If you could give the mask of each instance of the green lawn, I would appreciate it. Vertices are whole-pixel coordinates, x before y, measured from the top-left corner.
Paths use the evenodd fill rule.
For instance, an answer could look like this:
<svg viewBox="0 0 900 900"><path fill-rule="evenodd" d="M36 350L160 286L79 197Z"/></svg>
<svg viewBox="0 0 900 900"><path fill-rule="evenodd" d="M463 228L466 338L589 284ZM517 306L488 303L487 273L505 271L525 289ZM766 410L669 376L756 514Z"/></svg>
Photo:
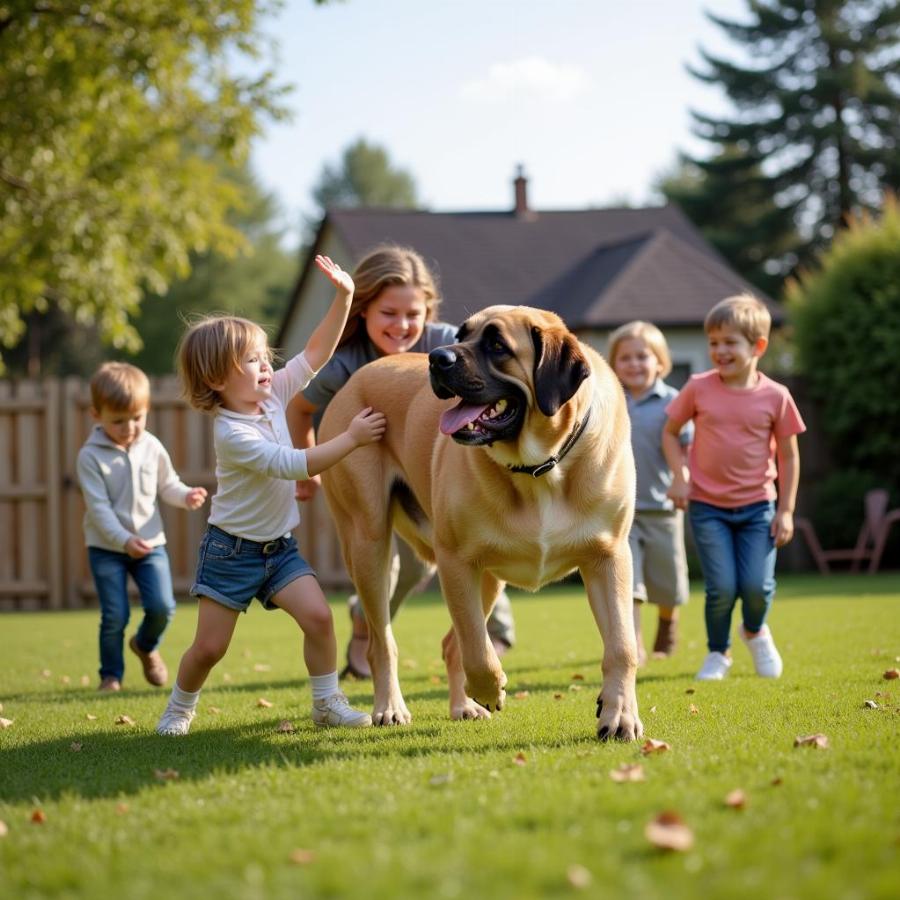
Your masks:
<svg viewBox="0 0 900 900"><path fill-rule="evenodd" d="M0 715L14 723L0 732L0 818L8 828L0 843L0 893L7 897L128 898L421 897L508 898L623 895L640 898L893 898L900 895L899 682L881 678L900 658L900 575L782 578L770 621L785 662L785 676L775 683L754 677L747 652L739 644L731 676L722 683L696 683L692 677L705 652L701 597L696 587L683 618L683 641L673 659L653 662L639 675L638 694L646 736L669 742L670 751L642 758L639 744L598 744L593 734L601 645L582 592L572 586L513 596L520 645L506 657L509 705L489 722L448 722L439 641L449 617L435 594L412 600L397 619L402 682L414 720L409 728L357 730L316 730L308 718L310 697L296 632L286 616L254 608L240 623L230 653L212 675L188 738L161 738L152 731L167 692L146 686L131 660L121 695L96 693L96 613L18 614L0 616ZM645 839L645 824L662 810L677 810L694 832L694 848L680 854L657 850ZM195 610L183 604L163 647L172 669L194 632ZM624 762L642 762L646 781L616 784L609 772ZM793 748L794 737L819 732L828 736L831 749ZM371 685L358 681L347 688L352 701L368 707ZM748 796L745 809L728 808L723 798L738 787ZM350 627L341 602L334 606L341 647ZM654 621L645 615L646 638L652 642ZM283 719L294 723L295 733L277 731ZM114 724L124 714L135 724Z"/></svg>

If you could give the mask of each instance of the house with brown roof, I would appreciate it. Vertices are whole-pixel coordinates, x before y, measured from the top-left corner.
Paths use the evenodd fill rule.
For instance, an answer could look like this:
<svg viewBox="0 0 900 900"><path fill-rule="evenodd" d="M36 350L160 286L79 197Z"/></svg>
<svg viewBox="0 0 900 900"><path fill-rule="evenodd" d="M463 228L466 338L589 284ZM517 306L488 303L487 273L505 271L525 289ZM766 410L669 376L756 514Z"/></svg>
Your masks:
<svg viewBox="0 0 900 900"><path fill-rule="evenodd" d="M514 208L504 211L442 212L366 208L329 210L320 224L312 252L296 284L278 336L278 344L287 355L300 350L334 296L327 281L314 275L312 260L317 253L327 254L348 270L373 246L384 242L411 246L420 252L438 276L443 300L439 318L456 325L476 310L495 304L522 304L556 311L580 338L604 353L608 333L621 324L636 319L651 321L662 329L671 347L675 368L668 381L679 387L690 374L709 367L702 321L711 306L728 295L749 291L768 304L776 325L784 320L780 306L740 277L675 206L547 211L532 210L527 199L527 180L520 170L514 181Z"/></svg>

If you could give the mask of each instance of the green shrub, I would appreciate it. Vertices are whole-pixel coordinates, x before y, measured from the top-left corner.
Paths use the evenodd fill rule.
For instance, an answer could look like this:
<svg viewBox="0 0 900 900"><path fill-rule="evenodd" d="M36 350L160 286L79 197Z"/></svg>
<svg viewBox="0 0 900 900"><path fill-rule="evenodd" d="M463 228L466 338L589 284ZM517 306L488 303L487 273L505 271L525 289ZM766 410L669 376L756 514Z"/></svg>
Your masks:
<svg viewBox="0 0 900 900"><path fill-rule="evenodd" d="M794 324L799 364L808 381L810 393L821 409L823 426L834 461L848 472L844 487L863 487L858 473L865 473L867 485L887 487L895 498L900 492L900 363L900 206L894 198L887 199L880 219L860 218L838 235L815 271L806 273L786 288ZM862 494L846 499L854 509L861 509Z"/></svg>

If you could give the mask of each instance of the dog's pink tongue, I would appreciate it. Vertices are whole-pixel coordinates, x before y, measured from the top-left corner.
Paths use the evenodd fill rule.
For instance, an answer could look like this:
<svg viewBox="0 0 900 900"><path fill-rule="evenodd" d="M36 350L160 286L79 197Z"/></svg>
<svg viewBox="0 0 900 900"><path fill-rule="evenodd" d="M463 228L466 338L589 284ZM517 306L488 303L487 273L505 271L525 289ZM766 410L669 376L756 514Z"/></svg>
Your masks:
<svg viewBox="0 0 900 900"><path fill-rule="evenodd" d="M458 405L444 412L441 417L440 424L440 431L446 435L451 435L475 420L488 408L489 404L483 405L471 405L461 401Z"/></svg>

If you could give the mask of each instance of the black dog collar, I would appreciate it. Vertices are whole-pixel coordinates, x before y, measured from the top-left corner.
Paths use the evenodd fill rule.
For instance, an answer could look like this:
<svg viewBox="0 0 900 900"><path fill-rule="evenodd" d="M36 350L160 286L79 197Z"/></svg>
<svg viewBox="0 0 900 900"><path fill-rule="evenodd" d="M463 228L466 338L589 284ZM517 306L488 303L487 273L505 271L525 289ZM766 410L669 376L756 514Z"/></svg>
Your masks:
<svg viewBox="0 0 900 900"><path fill-rule="evenodd" d="M566 455L571 449L584 431L589 421L591 412L589 408L585 416L569 436L559 452L541 464L534 466L507 466L511 472L529 474L536 478L553 469Z"/></svg>

